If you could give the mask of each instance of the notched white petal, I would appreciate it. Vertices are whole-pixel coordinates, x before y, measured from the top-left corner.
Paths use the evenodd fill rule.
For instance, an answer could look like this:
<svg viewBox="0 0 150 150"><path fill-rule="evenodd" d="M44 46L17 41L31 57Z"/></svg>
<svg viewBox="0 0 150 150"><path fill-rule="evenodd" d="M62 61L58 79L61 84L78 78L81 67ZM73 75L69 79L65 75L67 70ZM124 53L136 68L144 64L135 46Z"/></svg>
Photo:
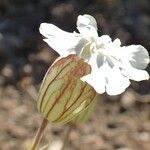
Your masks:
<svg viewBox="0 0 150 150"><path fill-rule="evenodd" d="M128 67L127 70L128 73L130 77L130 79L137 81L148 80L149 79L149 75L147 71L143 70L141 70L134 68L131 66L132 67Z"/></svg>
<svg viewBox="0 0 150 150"><path fill-rule="evenodd" d="M101 75L97 72L93 73L92 73L81 78L82 81L86 82L92 86L95 90L97 93L101 94L105 92L105 82L104 75L103 77L101 73Z"/></svg>
<svg viewBox="0 0 150 150"><path fill-rule="evenodd" d="M110 95L117 95L123 93L125 90L130 84L129 78L126 77L122 75L119 69L120 68L116 68L118 67L112 69L112 68L108 66L108 73L106 75L106 92Z"/></svg>
<svg viewBox="0 0 150 150"><path fill-rule="evenodd" d="M61 36L67 36L65 37L72 35L72 33L68 32L62 30L56 26L52 24L46 23L41 23L39 30L41 34L47 38Z"/></svg>
<svg viewBox="0 0 150 150"><path fill-rule="evenodd" d="M126 46L122 47L122 52L123 52L122 54L124 55L124 59L128 59L132 66L138 69L145 69L147 66L150 60L149 61L149 56L148 52L143 46L139 45L129 45L131 46Z"/></svg>
<svg viewBox="0 0 150 150"><path fill-rule="evenodd" d="M70 33L62 30L56 26L52 24L44 23L42 23L39 29L41 34L47 38L43 40L48 43L48 45L62 56L64 57L70 54L76 54L76 50L81 51L81 49L85 42L86 42L79 34L75 33Z"/></svg>
<svg viewBox="0 0 150 150"><path fill-rule="evenodd" d="M105 74L104 67L102 67L98 68L97 63L97 59L96 61L97 56L96 54L92 54L88 62L88 64L90 64L92 68L91 74L89 74L81 78L82 81L85 81L89 84L100 94L104 93L105 91L105 83L106 85L105 80Z"/></svg>
<svg viewBox="0 0 150 150"><path fill-rule="evenodd" d="M77 19L77 28L80 28L85 27L91 25L89 26L93 26L97 31L97 23L94 17L90 15L86 14L84 15L79 15Z"/></svg>
<svg viewBox="0 0 150 150"><path fill-rule="evenodd" d="M97 28L97 23L94 17L91 16L87 14L83 15L79 15L77 19L77 28L81 34L85 37L92 37L96 38L98 37Z"/></svg>

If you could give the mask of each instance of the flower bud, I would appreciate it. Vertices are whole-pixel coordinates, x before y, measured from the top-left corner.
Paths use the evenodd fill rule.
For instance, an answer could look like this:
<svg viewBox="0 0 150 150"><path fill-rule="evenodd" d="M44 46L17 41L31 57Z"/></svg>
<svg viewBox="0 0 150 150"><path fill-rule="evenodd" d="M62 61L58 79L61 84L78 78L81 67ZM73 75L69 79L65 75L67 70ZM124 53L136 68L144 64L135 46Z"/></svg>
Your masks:
<svg viewBox="0 0 150 150"><path fill-rule="evenodd" d="M37 103L38 110L42 115L43 117L49 121L57 123L65 123L71 120L84 110L91 104L94 99L96 95L95 91L90 85L85 82L81 81L81 79L80 78L90 73L91 69L90 66L81 59L75 55L68 55L70 56L56 60L48 70L43 80L40 90Z"/></svg>

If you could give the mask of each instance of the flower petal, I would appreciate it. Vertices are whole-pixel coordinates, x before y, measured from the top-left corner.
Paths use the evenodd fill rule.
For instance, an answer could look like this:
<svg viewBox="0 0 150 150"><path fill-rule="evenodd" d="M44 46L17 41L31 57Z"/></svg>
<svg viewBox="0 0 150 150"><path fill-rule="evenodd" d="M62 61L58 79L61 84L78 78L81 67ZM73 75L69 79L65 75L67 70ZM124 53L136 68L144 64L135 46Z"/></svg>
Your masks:
<svg viewBox="0 0 150 150"><path fill-rule="evenodd" d="M86 14L84 15L79 15L77 19L77 28L80 28L85 27L90 25L91 26L95 28L96 31L97 29L97 23L94 17L90 15Z"/></svg>
<svg viewBox="0 0 150 150"><path fill-rule="evenodd" d="M120 68L114 67L112 68L108 65L106 65L105 68L107 69L106 78L106 92L110 95L115 95L120 94L125 91L125 90L130 84L129 78L127 77L122 75L119 69Z"/></svg>
<svg viewBox="0 0 150 150"><path fill-rule="evenodd" d="M81 78L81 80L85 82L85 81L93 87L97 93L101 94L105 92L105 79L101 77L103 76L99 76L101 75L97 72L93 73L92 73Z"/></svg>
<svg viewBox="0 0 150 150"><path fill-rule="evenodd" d="M94 72L90 72L92 73L81 78L82 81L85 81L93 87L97 93L101 94L105 92L105 79L103 74L99 71L96 72L92 71Z"/></svg>
<svg viewBox="0 0 150 150"><path fill-rule="evenodd" d="M79 15L77 19L77 28L82 35L88 37L98 37L97 28L97 23L94 17L91 16L87 14L83 15Z"/></svg>
<svg viewBox="0 0 150 150"><path fill-rule="evenodd" d="M104 61L102 65L100 67L96 66L98 65L97 62L96 55L92 55L92 56L89 62L88 62L91 66L92 67L92 71L91 74L85 76L81 78L82 81L86 81L88 83L100 94L104 93L105 91L110 95L115 95L120 94L125 91L125 90L130 84L129 78L128 76L124 76L118 66L119 65L115 65L116 63L114 62L114 66L110 65L107 61Z"/></svg>
<svg viewBox="0 0 150 150"><path fill-rule="evenodd" d="M66 32L55 26L56 25L46 23L42 23L40 26L40 33L48 39L44 39L44 41L48 43L51 48L52 48L60 54L60 55L65 57L67 55L72 54L76 54L76 50L79 51L80 51L83 46L84 45L86 41L78 34L76 33L72 33Z"/></svg>
<svg viewBox="0 0 150 150"><path fill-rule="evenodd" d="M104 67L99 67L101 68L94 72L90 72L92 73L81 78L82 81L85 81L92 86L93 86L94 89L100 94L104 93L106 90L107 94L112 95L117 95L123 93L125 90L130 84L130 82L128 78L124 76L120 73L119 69L110 69L108 72L108 68L104 68L107 66L102 66ZM108 73L109 71L109 75Z"/></svg>
<svg viewBox="0 0 150 150"><path fill-rule="evenodd" d="M93 54L90 59L88 63L91 65L92 69L92 70L91 74L89 74L81 78L82 81L85 81L89 84L100 94L104 93L105 91L105 83L106 85L105 78L105 72L103 67L98 68L97 63L97 59L95 58L97 58L96 54Z"/></svg>
<svg viewBox="0 0 150 150"><path fill-rule="evenodd" d="M97 60L96 58L98 68L99 68L103 65L104 61L104 55L100 53L97 55Z"/></svg>
<svg viewBox="0 0 150 150"><path fill-rule="evenodd" d="M149 78L149 73L148 75L147 71L134 68L130 65L131 66L127 65L126 66L126 70L128 74L130 79L137 81L148 80Z"/></svg>
<svg viewBox="0 0 150 150"><path fill-rule="evenodd" d="M122 54L124 58L124 59L128 59L132 66L133 67L137 68L138 69L145 69L147 66L149 62L149 56L148 52L143 46L139 45L129 45L131 46L126 46L122 47Z"/></svg>

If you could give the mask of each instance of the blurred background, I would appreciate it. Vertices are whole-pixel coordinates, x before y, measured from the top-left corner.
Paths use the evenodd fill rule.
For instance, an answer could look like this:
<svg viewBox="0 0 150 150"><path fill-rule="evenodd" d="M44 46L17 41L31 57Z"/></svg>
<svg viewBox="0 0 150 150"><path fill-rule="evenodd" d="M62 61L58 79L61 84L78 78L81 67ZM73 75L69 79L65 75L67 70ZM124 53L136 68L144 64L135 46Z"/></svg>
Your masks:
<svg viewBox="0 0 150 150"><path fill-rule="evenodd" d="M114 39L119 37L122 41L122 45L139 44L143 45L148 50L150 50L150 0L0 0L0 150L25 150L28 146L35 134L42 120L36 109L36 101L37 95L43 76L48 68L59 55L46 44L42 41L42 37L39 33L39 29L40 23L45 22L52 23L65 30L72 32L76 30L76 19L79 14L89 14L94 16L97 20L99 31L99 35L108 34ZM68 150L150 150L150 79L149 81L133 82L129 88L122 95L110 97L108 95L104 94L99 98L98 105L95 112L89 121L76 127L71 133L70 138L70 144ZM44 145L48 142L55 146L61 145L65 131L66 125L61 126L57 125L49 124L45 135L42 142ZM150 66L148 66L147 70L150 74ZM57 148L53 148L53 150L57 150Z"/></svg>

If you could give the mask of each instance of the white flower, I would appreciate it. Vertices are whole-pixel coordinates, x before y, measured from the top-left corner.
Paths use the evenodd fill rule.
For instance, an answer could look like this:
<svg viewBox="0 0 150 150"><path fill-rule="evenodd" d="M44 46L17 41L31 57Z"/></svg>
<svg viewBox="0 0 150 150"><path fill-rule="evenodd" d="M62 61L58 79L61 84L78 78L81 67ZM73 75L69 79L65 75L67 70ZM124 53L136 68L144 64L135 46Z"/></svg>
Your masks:
<svg viewBox="0 0 150 150"><path fill-rule="evenodd" d="M62 56L65 56L73 53L85 59L86 62L91 65L92 70L91 73L81 78L84 82L85 81L93 86L98 93L102 93L106 92L110 95L115 95L120 94L125 91L125 90L130 84L130 79L135 81L148 80L150 75L144 70L147 66L149 62L149 56L147 50L143 46L139 45L135 45L125 46L121 47L121 43L119 39L112 41L108 35L104 35L99 38L97 31L97 23L94 17L87 15L79 15L77 21L77 28L79 31L79 33L74 32L72 33L66 32L60 29L52 24L42 23L40 27L40 33L46 37L45 41L56 51Z"/></svg>

